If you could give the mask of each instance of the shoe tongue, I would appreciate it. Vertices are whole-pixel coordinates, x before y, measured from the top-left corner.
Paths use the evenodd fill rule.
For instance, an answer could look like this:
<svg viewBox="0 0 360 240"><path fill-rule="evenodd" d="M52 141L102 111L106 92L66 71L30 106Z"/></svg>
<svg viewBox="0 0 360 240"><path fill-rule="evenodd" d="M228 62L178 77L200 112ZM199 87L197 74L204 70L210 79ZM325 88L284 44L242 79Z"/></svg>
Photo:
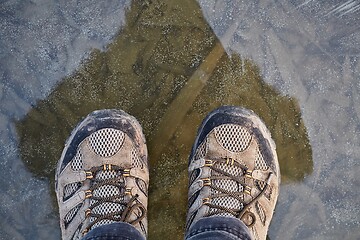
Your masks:
<svg viewBox="0 0 360 240"><path fill-rule="evenodd" d="M116 212L123 212L125 207L117 203L108 202L98 203L102 200L99 201L92 199L90 201L90 205L99 204L99 205L93 208L92 211L93 214L105 215L110 214ZM118 187L108 184L94 189L93 193L93 197L101 198L105 198L114 196L120 194L120 190ZM115 178L117 175L117 171L101 171L96 174L95 179L100 181L103 180ZM106 219L94 224L93 228L106 224L112 223L117 221ZM93 222L97 218L91 217L89 222ZM123 201L124 199L117 198L117 200ZM120 215L116 215L116 218L120 218Z"/></svg>
<svg viewBox="0 0 360 240"><path fill-rule="evenodd" d="M212 196L211 203L218 206L224 207L228 209L235 210L240 210L243 208L243 204L235 198L229 195L224 194L216 190L211 189L211 194ZM225 190L229 192L233 192L237 193L239 192L243 192L243 186L237 182L227 177L223 177L221 178L212 180L212 186ZM241 168L237 166L228 164L225 161L220 163L216 163L215 167L232 175L237 176L241 176L243 173ZM225 212L224 213L216 214L214 215L225 216L230 216L234 217L235 216L229 213ZM224 175L213 170L212 172L212 176L222 176ZM213 208L209 212L215 212L218 210ZM222 196L215 197L220 194Z"/></svg>
<svg viewBox="0 0 360 240"><path fill-rule="evenodd" d="M116 203L109 202L105 202L92 209L93 214L97 214L104 215L115 212L119 212L121 214L116 215L116 219L121 219L121 215L124 211L126 207L123 205ZM103 198L109 197L121 194L123 195L125 190L123 187L121 193L119 188L109 184L110 185L104 185L98 188L93 191L93 196ZM101 171L96 175L95 179L100 180L104 180L111 179L117 177L118 172L114 171ZM135 209L130 213L130 215L126 221L129 222L135 221L141 215L141 211L139 209ZM95 224L92 228L111 223L117 222L117 221L105 219ZM126 195L116 200L123 202L128 202L132 196ZM91 199L90 206L98 201ZM89 220L94 222L96 218L94 218Z"/></svg>

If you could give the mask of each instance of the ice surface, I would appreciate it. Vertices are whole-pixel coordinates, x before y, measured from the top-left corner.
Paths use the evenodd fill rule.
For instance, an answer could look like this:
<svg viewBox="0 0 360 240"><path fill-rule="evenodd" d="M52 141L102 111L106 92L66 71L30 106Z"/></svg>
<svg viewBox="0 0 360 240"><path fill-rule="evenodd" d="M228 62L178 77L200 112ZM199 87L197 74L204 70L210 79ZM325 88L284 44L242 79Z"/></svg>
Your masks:
<svg viewBox="0 0 360 240"><path fill-rule="evenodd" d="M269 122L281 149L290 142L288 151L282 151L282 159L294 155L298 142L312 146L300 146L307 166L291 158L291 168L283 168L283 176L289 179L282 185L280 198L270 230L270 239L356 239L360 237L358 230L360 210L358 189L360 183L360 1L145 1L136 8L130 8L130 1L2 1L0 5L0 235L6 239L59 239L57 208L54 205L53 183L50 176L67 135L79 119L97 107L122 107L138 117L150 139L178 94L184 98L186 94L198 94L191 107L176 104L179 116L183 117L186 110L186 118L170 134L169 147L159 154L159 159L151 159L154 190L150 202L157 204L149 210L155 223L151 227L160 227L152 232L151 236L163 236L167 232L182 232L185 211L173 211L173 206L186 209L186 157L197 125L208 110L220 104L242 104L252 107ZM204 71L201 67L218 38L227 54L209 59L220 63L209 73L212 76L205 86L198 88L185 85L194 73L200 74ZM82 64L93 48L106 52L95 51L87 64ZM126 9L130 9L132 16L125 17ZM280 127L285 125L289 135ZM190 89L182 96L181 90Z"/></svg>

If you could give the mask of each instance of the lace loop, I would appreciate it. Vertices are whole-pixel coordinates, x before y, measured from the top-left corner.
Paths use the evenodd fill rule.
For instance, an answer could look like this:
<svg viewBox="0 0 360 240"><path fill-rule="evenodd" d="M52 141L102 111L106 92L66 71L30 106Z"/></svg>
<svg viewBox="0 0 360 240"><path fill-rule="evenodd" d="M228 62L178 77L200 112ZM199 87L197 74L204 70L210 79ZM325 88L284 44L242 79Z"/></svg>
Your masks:
<svg viewBox="0 0 360 240"><path fill-rule="evenodd" d="M146 210L142 204L137 202L138 203L132 204L135 202L139 195L137 194L131 198L121 216L121 217L120 221L125 222L127 222L131 224L135 224L141 221L145 216ZM136 219L132 221L129 220L130 217L132 212L137 208L140 209L141 213L141 215Z"/></svg>

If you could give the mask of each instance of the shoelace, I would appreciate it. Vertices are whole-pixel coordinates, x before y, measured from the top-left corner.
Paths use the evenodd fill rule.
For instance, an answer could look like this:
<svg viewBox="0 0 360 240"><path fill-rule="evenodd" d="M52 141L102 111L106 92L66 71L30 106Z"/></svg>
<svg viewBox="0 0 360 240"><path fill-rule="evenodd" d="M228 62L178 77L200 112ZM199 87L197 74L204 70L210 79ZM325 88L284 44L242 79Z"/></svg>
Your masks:
<svg viewBox="0 0 360 240"><path fill-rule="evenodd" d="M85 197L91 200L96 200L89 207L85 212L86 218L95 218L95 220L90 222L90 223L83 232L83 234L87 233L94 225L102 221L107 220L119 222L126 222L130 224L134 225L141 221L146 215L146 210L144 206L136 199L140 196L137 194L131 197L130 201L125 201L125 196L131 194L131 189L126 188L124 179L126 176L130 176L130 169L121 169L120 167L108 164L105 165L91 168L89 171L86 171L87 178L91 180L91 187L85 193ZM113 203L118 204L123 207L121 211L116 211L105 214L96 214L92 212L93 209L105 203ZM92 194L95 190L108 185L113 186L119 189L119 194L115 194L110 196L104 197L97 197ZM103 179L99 179L93 178L101 171L110 171L108 170L118 172L117 177ZM134 220L130 220L132 213L135 209L139 209L141 213L140 215L134 214L137 218Z"/></svg>
<svg viewBox="0 0 360 240"><path fill-rule="evenodd" d="M218 193L210 195L208 198L203 199L203 204L217 210L210 212L205 216L211 216L223 213L228 213L239 219L244 219L245 217L249 217L252 219L250 224L245 221L243 222L249 227L254 226L256 219L255 215L251 212L247 211L250 206L264 194L269 185L272 174L271 172L265 181L265 185L258 195L251 200L250 202L246 203L242 198L242 194L249 194L250 196L251 187L247 186L244 179L246 177L252 178L251 174L252 172L245 166L230 158L223 158L219 159L206 160L205 166L209 167L211 170L220 174L222 174L218 176L216 175L206 179L203 179L204 183L204 186L208 186L214 190ZM213 180L223 180L226 179L230 179L243 186L243 192L232 192L214 185L210 182ZM214 198L229 197L229 196L237 200L242 204L242 208L238 209L232 209L219 205L214 204L209 201ZM224 163L241 168L243 174L239 177L231 174L215 166L220 163Z"/></svg>

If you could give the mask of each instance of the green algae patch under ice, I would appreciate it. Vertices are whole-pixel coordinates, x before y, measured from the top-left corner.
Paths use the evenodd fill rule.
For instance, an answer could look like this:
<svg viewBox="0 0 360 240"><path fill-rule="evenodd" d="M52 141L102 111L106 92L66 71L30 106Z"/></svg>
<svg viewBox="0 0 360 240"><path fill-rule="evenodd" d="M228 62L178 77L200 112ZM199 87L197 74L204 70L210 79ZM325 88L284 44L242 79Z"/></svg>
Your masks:
<svg viewBox="0 0 360 240"><path fill-rule="evenodd" d="M150 162L149 221L149 239L183 239L185 221L187 194L187 161L197 128L208 112L221 105L238 105L254 110L264 121L270 130L277 146L283 182L299 181L312 172L313 165L311 148L296 100L288 96L284 96L263 81L258 68L249 60L245 60L236 55L228 56L204 19L197 3L193 1L173 1L162 2L156 1L147 3L134 1L127 15L126 26L105 52L94 51L89 60L85 63L72 75L62 80L47 98L39 102L17 125L20 152L25 165L37 176L50 178L53 183L55 165L59 158L65 141L71 131L80 120L93 110L107 108L117 108L122 109L135 116L142 125L148 141Z"/></svg>

